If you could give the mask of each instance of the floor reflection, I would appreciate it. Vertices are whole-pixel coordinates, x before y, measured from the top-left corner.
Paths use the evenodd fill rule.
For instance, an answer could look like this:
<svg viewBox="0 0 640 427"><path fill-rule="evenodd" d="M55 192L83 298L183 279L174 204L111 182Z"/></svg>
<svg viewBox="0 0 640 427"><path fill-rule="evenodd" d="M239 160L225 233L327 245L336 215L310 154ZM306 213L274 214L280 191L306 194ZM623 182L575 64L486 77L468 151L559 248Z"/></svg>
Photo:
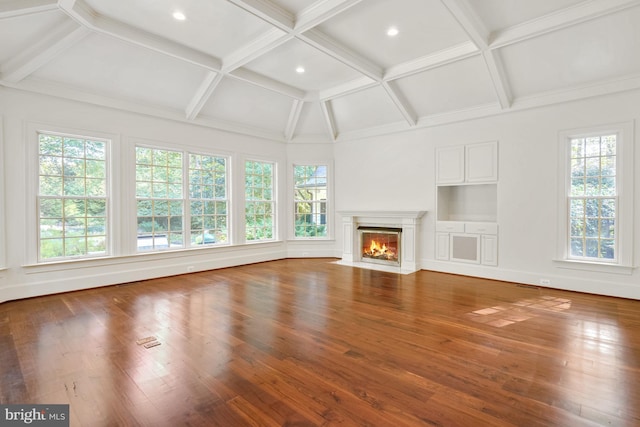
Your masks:
<svg viewBox="0 0 640 427"><path fill-rule="evenodd" d="M543 296L536 298L530 298L517 301L513 303L499 305L473 311L465 315L465 317L475 322L481 323L496 327L504 327L519 322L525 321L539 315L541 311L563 312L571 308L571 300L565 298L561 298L549 296Z"/></svg>

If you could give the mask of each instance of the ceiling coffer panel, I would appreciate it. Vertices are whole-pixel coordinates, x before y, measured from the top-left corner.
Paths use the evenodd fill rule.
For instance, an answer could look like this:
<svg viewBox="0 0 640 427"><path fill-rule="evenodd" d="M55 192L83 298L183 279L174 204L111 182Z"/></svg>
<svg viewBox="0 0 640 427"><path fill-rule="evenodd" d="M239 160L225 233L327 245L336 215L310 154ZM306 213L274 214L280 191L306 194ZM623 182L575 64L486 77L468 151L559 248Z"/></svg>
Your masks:
<svg viewBox="0 0 640 427"><path fill-rule="evenodd" d="M218 84L211 97L201 110L200 115L206 118L239 124L257 129L262 129L283 134L293 103L291 98L232 77L226 77Z"/></svg>
<svg viewBox="0 0 640 427"><path fill-rule="evenodd" d="M476 117L640 88L640 0L165 0L0 0L0 85L64 97L147 114L158 114L219 129L286 142L334 142L451 122L466 117ZM173 17L179 11L183 19Z"/></svg>
<svg viewBox="0 0 640 427"><path fill-rule="evenodd" d="M70 20L65 14L57 10L34 14L19 15L4 19L0 19L0 66L10 61L18 55L55 33L56 29L63 25L67 24Z"/></svg>
<svg viewBox="0 0 640 427"><path fill-rule="evenodd" d="M266 53L257 59L245 65L245 68L257 73L306 91L318 91L337 86L360 76L358 72L306 43L296 39L293 39Z"/></svg>
<svg viewBox="0 0 640 427"><path fill-rule="evenodd" d="M493 104L497 102L496 96L492 81L482 56L477 55L472 57L418 73L392 82L400 91L415 111L418 117L423 117L448 112L463 110L482 105Z"/></svg>
<svg viewBox="0 0 640 427"><path fill-rule="evenodd" d="M272 27L266 22L234 5L227 0L187 1L163 0L144 1L140 0L85 0L96 13L138 28L147 32L176 42L219 58L223 58L245 45L252 42ZM174 19L172 15L175 11L183 13L186 19L182 21Z"/></svg>
<svg viewBox="0 0 640 427"><path fill-rule="evenodd" d="M207 73L202 68L153 51L98 34L91 34L58 56L33 74L31 78L59 83L77 88L83 91L168 108L172 110L184 110Z"/></svg>
<svg viewBox="0 0 640 427"><path fill-rule="evenodd" d="M514 95L518 97L530 96L549 91L554 91L640 74L640 35L640 6L620 12L604 16L600 19L589 21L505 47L500 51Z"/></svg>
<svg viewBox="0 0 640 427"><path fill-rule="evenodd" d="M338 134L347 133L369 128L379 127L404 121L403 116L395 105L387 92L380 85L341 97L333 99L330 104Z"/></svg>
<svg viewBox="0 0 640 427"><path fill-rule="evenodd" d="M468 36L439 0L366 0L320 25L320 30L385 69L467 41ZM393 27L398 30L398 35L389 37L386 32Z"/></svg>

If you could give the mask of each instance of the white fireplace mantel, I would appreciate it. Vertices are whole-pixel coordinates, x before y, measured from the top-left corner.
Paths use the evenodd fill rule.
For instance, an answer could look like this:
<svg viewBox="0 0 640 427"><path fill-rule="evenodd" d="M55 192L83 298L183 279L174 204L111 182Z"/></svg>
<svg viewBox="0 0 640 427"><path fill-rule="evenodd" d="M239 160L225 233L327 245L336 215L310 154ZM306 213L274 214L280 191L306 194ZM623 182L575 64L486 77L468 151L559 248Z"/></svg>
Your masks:
<svg viewBox="0 0 640 427"><path fill-rule="evenodd" d="M342 218L343 242L343 252L340 264L407 274L419 270L417 259L420 236L419 232L421 219L427 211L337 211ZM402 227L402 233L400 257L400 267L390 267L361 262L358 235L358 226L369 226Z"/></svg>

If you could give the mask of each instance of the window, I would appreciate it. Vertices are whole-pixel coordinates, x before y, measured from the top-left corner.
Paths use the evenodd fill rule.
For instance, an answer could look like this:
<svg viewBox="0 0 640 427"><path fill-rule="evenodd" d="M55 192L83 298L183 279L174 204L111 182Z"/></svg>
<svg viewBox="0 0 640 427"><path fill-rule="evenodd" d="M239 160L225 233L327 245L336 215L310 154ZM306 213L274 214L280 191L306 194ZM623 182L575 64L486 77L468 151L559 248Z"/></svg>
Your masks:
<svg viewBox="0 0 640 427"><path fill-rule="evenodd" d="M245 232L247 241L261 241L274 239L275 235L275 209L274 186L274 172L275 167L273 163L256 161L245 161Z"/></svg>
<svg viewBox="0 0 640 427"><path fill-rule="evenodd" d="M570 207L569 211L570 233L569 258L585 258L605 261L614 261L616 257L616 208L617 204L616 175L616 150L617 134L612 134L570 138L570 152L571 176L568 202Z"/></svg>
<svg viewBox="0 0 640 427"><path fill-rule="evenodd" d="M143 147L136 147L136 186L137 208L137 246L139 251L184 247L184 232L183 223L184 211L183 188L183 152Z"/></svg>
<svg viewBox="0 0 640 427"><path fill-rule="evenodd" d="M632 124L623 124L582 131L561 133L561 160L564 165L562 178L565 184L561 205L563 218L560 228L564 241L560 247L562 260L626 266L631 264L632 239L630 239L632 226L632 177L633 163L632 144Z"/></svg>
<svg viewBox="0 0 640 427"><path fill-rule="evenodd" d="M227 243L228 239L227 223L228 219L227 158L179 151L137 146L136 151L137 240L138 251L143 251L184 248L188 243L190 247L199 247ZM185 169L187 173L185 180Z"/></svg>
<svg viewBox="0 0 640 427"><path fill-rule="evenodd" d="M227 221L228 204L227 193L227 162L225 157L216 157L198 154L189 154L189 184L191 229L190 230L190 239L191 245L210 245L228 242Z"/></svg>
<svg viewBox="0 0 640 427"><path fill-rule="evenodd" d="M109 141L75 136L46 133L38 133L38 159L39 163L37 207L39 228L38 261L47 261L59 259L104 256L108 254L108 223L109 201L107 180Z"/></svg>
<svg viewBox="0 0 640 427"><path fill-rule="evenodd" d="M294 236L297 238L327 238L327 165L294 165L293 169L294 189Z"/></svg>

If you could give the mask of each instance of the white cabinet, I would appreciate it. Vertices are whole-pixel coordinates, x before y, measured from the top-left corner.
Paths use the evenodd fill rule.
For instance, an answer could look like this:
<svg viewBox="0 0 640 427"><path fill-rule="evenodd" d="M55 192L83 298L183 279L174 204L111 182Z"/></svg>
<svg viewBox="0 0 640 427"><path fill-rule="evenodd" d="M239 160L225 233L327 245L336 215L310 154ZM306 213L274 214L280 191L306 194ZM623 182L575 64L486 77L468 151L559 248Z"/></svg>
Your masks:
<svg viewBox="0 0 640 427"><path fill-rule="evenodd" d="M492 142L465 145L465 182L470 183L480 183L493 182L497 181L498 175L497 154L497 142Z"/></svg>
<svg viewBox="0 0 640 427"><path fill-rule="evenodd" d="M496 266L498 257L497 216L498 145L497 141L436 148L435 152L436 164L436 202L437 206L436 223L436 245L435 258L439 260L461 262Z"/></svg>
<svg viewBox="0 0 640 427"><path fill-rule="evenodd" d="M435 255L436 259L445 261L449 260L449 247L450 233L446 232L436 232L436 253Z"/></svg>
<svg viewBox="0 0 640 427"><path fill-rule="evenodd" d="M465 179L465 153L464 146L457 146L453 147L441 147L436 149L436 184L455 184L464 183Z"/></svg>
<svg viewBox="0 0 640 427"><path fill-rule="evenodd" d="M465 222L449 221L438 221L436 224L436 259L444 261L452 261L496 266L498 254L498 240L497 238L498 228L496 223Z"/></svg>
<svg viewBox="0 0 640 427"><path fill-rule="evenodd" d="M455 184L496 182L498 177L498 146L497 141L488 142L455 146L451 147L440 147L436 149L436 183L440 185L446 184L447 185Z"/></svg>
<svg viewBox="0 0 640 427"><path fill-rule="evenodd" d="M485 265L497 266L498 242L497 235L481 235L481 263Z"/></svg>

